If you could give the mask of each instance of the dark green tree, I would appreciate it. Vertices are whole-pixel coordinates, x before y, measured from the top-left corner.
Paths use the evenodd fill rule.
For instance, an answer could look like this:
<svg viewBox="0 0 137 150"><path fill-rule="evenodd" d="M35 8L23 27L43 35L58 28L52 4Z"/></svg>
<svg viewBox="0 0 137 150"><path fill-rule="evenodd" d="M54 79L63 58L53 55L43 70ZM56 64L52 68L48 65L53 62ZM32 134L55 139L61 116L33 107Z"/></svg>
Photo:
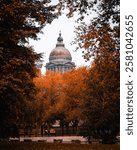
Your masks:
<svg viewBox="0 0 137 150"><path fill-rule="evenodd" d="M32 105L29 103L33 103L35 99L34 96L35 91L35 87L32 81L35 76L36 68L36 62L40 60L41 55L35 53L32 47L28 46L28 39L31 38L37 41L37 33L40 33L42 29L46 23L51 23L53 19L57 17L58 12L55 13L56 6L50 5L50 0L2 0L0 2L1 9L0 10L0 137L5 137L12 136L13 130L17 132L16 126L23 118L24 114L28 109L27 107ZM31 111L32 107L28 110ZM31 114L33 113L28 113Z"/></svg>

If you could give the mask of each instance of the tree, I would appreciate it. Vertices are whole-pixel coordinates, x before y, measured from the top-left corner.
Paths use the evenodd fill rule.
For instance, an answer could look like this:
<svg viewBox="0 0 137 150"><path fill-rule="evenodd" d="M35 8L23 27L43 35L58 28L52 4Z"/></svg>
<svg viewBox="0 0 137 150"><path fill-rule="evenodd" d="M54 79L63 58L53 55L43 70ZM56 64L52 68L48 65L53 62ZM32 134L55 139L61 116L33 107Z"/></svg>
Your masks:
<svg viewBox="0 0 137 150"><path fill-rule="evenodd" d="M87 83L87 93L85 99L84 107L83 112L84 116L85 116L83 125L87 132L82 135L89 137L88 138L90 142L92 136L96 138L102 138L103 142L113 142L120 129L120 119L119 121L120 115L120 108L119 93L120 95L119 88L119 69L115 69L117 68L117 64L113 63L108 63L112 60L110 59L109 58L107 62L100 62L103 64L97 65L99 64L94 64L90 70L89 73Z"/></svg>
<svg viewBox="0 0 137 150"><path fill-rule="evenodd" d="M64 126L66 126L69 130L69 126L68 126L71 121L73 128L73 129L78 127L79 120L82 119L82 112L85 95L86 86L85 81L86 76L87 78L87 68L83 67L80 68L76 69L75 69L62 74L63 73L53 72L47 72L45 76L41 76L34 79L34 82L37 88L38 93L37 94L37 102L38 110L41 112L39 116L41 124L47 123L51 124L56 120L60 120L60 125L62 129L62 136L64 133Z"/></svg>
<svg viewBox="0 0 137 150"><path fill-rule="evenodd" d="M55 122L55 120L59 120L64 119L63 109L64 107L64 97L63 88L64 84L62 76L63 76L61 73L47 72L45 76L41 76L34 79L34 83L35 83L37 89L37 93L36 97L37 101L37 112L39 112L38 117L39 118L38 120L40 125L45 125L47 124L49 130L50 125L54 123L52 122Z"/></svg>
<svg viewBox="0 0 137 150"><path fill-rule="evenodd" d="M91 136L95 135L101 136L105 142L109 142L109 139L113 140L114 136L119 132L119 126L120 126L119 122L120 112L119 107L120 103L119 82L120 69L119 67L120 63L119 58L119 49L120 45L119 34L120 28L119 24L120 16L119 6L120 2L119 0L103 0L97 1L95 0L91 1L85 0L80 1L67 1L67 5L70 11L70 17L75 11L79 11L80 16L78 19L79 25L76 29L76 38L74 43L78 44L78 48L81 49L83 48L83 56L88 62L92 57L94 67L92 67L88 77L87 84L88 85L87 94L85 101L85 122L84 124L87 128L86 136L90 139ZM90 24L87 24L84 20L85 16L93 13L94 9L96 13L96 17L92 18ZM113 110L114 114L110 111Z"/></svg>
<svg viewBox="0 0 137 150"><path fill-rule="evenodd" d="M73 132L75 127L77 131L77 129L79 122L83 119L82 116L83 116L82 113L83 105L85 98L85 92L87 87L85 83L86 77L87 79L87 75L88 69L86 67L82 67L75 69L71 71L64 73L65 86L64 90L65 96L66 94L64 105L64 109L66 120L71 123L73 127Z"/></svg>
<svg viewBox="0 0 137 150"><path fill-rule="evenodd" d="M27 45L29 37L37 41L37 33L41 32L42 29L46 23L50 23L58 15L54 11L56 7L49 4L49 1L29 0L1 0L0 3L1 8L0 11L0 63L0 105L0 137L6 137L10 136L10 131L11 126L16 126L20 122L24 115L23 115L27 110L28 103L33 103L35 99L34 96L35 91L35 87L33 83L33 79L35 76L36 66L36 62L40 59L40 55L35 53L32 47L28 46Z"/></svg>

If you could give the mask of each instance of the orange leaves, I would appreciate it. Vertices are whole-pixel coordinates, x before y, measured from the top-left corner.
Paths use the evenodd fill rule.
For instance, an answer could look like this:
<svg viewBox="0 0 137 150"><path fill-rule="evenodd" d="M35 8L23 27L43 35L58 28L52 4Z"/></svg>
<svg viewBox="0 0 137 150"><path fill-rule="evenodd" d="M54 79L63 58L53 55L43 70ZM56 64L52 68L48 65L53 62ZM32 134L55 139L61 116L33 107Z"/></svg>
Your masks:
<svg viewBox="0 0 137 150"><path fill-rule="evenodd" d="M82 47L86 49L87 49L91 46L93 46L93 42L95 45L95 39L99 38L98 37L97 30L95 29L91 31L90 31L86 34L82 36L83 46Z"/></svg>
<svg viewBox="0 0 137 150"><path fill-rule="evenodd" d="M34 79L34 82L36 86L38 89L37 97L38 103L42 103L40 104L44 107L43 112L44 119L47 119L59 112L60 112L63 104L62 101L62 97L64 96L61 96L62 92L61 90L62 88L62 80L61 76L62 76L60 73L48 72L47 73L45 76L41 76Z"/></svg>
<svg viewBox="0 0 137 150"><path fill-rule="evenodd" d="M100 116L105 110L106 109L110 110L113 105L111 107L111 105L117 98L117 102L119 98L118 83L118 68L112 62L110 63L108 62L112 59L108 58L110 59L99 62L96 59L94 63L92 63L90 68L87 68L83 67L73 70L63 73L65 74L51 72L47 72L47 73L43 78L42 76L35 79L34 81L38 89L38 93L37 95L38 103L42 104L43 110L43 121L54 117L55 115L56 117L62 114L63 114L66 120L70 121L79 119L85 119L85 115L87 115L83 112L91 111L93 116L92 117L90 118L95 118L97 123ZM98 115L94 117L95 113ZM87 105L88 102L88 107ZM87 109L89 108L90 110Z"/></svg>
<svg viewBox="0 0 137 150"><path fill-rule="evenodd" d="M105 118L106 121L111 120L114 114L111 111L111 109L118 114L119 110L113 106L119 106L119 89L118 91L119 83L119 66L113 60L113 55L110 53L109 57L104 57L101 60L97 57L93 63L92 63L90 68L80 67L82 68L75 69L68 72L62 73L47 72L46 76L41 76L35 79L34 81L38 89L37 100L43 108L42 116L44 121L54 118L56 120L62 113L65 120L69 122L76 120L88 121L95 126L99 126L100 122ZM104 56L104 53L101 53L101 56Z"/></svg>
<svg viewBox="0 0 137 150"><path fill-rule="evenodd" d="M85 42L83 46L84 48L88 48L91 44L90 42Z"/></svg>
<svg viewBox="0 0 137 150"><path fill-rule="evenodd" d="M97 30L93 27L92 31L90 31L86 34L82 37L86 40L89 40L94 39L98 37Z"/></svg>
<svg viewBox="0 0 137 150"><path fill-rule="evenodd" d="M43 113L45 117L45 119L47 119L61 113L65 113L67 119L71 119L75 117L80 115L81 111L82 104L84 100L84 96L86 88L85 81L86 76L87 78L87 69L84 67L83 67L64 73L65 74L51 72L47 72L45 76L41 76L34 79L34 82L38 90L37 95L37 99L38 103L41 103L45 109L43 109Z"/></svg>

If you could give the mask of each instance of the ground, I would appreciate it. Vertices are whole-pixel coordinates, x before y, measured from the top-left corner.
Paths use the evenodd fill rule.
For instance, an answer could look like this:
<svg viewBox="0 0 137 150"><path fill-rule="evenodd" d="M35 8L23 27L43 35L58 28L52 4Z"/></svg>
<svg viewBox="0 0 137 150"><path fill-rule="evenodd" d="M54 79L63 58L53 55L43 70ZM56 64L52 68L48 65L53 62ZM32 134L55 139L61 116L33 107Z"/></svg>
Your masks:
<svg viewBox="0 0 137 150"><path fill-rule="evenodd" d="M120 145L116 144L111 145L99 144L65 144L61 143L55 144L51 143L39 142L3 142L5 143L0 143L0 150L120 150Z"/></svg>

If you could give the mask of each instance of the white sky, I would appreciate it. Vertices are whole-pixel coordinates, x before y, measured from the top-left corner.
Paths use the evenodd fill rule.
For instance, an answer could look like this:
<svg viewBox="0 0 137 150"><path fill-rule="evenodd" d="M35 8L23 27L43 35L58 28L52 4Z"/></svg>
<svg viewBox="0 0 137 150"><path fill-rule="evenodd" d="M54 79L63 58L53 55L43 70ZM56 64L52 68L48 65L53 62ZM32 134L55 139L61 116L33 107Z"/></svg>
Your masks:
<svg viewBox="0 0 137 150"><path fill-rule="evenodd" d="M82 50L80 50L76 52L74 51L76 47L76 45L71 45L71 43L73 40L75 36L74 30L75 30L74 26L76 26L75 20L77 19L76 16L68 19L64 14L57 19L54 20L51 24L47 24L43 30L43 34L39 34L38 37L41 39L37 41L30 40L30 45L32 45L37 53L44 53L43 60L42 73L46 72L45 71L45 65L49 60L49 55L52 49L54 49L56 45L58 36L59 36L59 31L61 31L65 46L70 52L72 56L72 61L75 62L75 63L77 67L84 66L89 66L90 64L90 62L85 62L85 61L82 56Z"/></svg>

